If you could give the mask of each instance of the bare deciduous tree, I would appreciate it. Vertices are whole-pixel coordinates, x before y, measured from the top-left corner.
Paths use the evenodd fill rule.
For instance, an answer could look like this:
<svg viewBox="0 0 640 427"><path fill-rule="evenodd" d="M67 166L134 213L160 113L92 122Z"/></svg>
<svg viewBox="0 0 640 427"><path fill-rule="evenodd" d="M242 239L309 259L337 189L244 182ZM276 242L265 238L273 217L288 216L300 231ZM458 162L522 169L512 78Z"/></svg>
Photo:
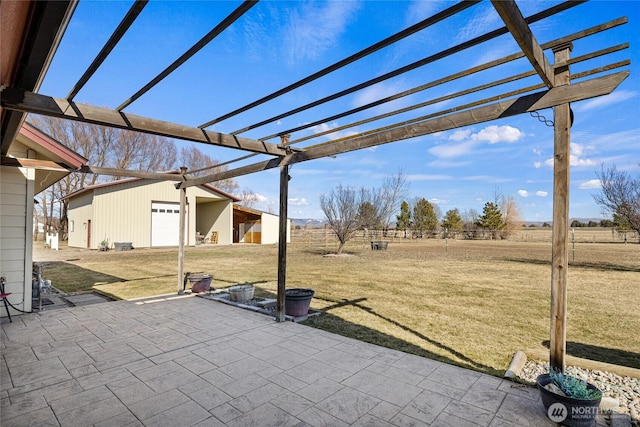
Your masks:
<svg viewBox="0 0 640 427"><path fill-rule="evenodd" d="M380 202L379 215L382 225L385 229L389 228L394 217L399 211L402 200L406 198L408 194L409 188L406 175L402 169L399 169L397 175L391 175L386 177L379 192L380 193L379 198Z"/></svg>
<svg viewBox="0 0 640 427"><path fill-rule="evenodd" d="M242 206L249 208L253 207L258 200L258 195L254 192L248 188L245 187L241 192L238 197L239 199L240 197Z"/></svg>
<svg viewBox="0 0 640 427"><path fill-rule="evenodd" d="M121 130L112 145L112 153L107 161L107 165L114 168L133 170L156 171L168 171L175 167L176 149L174 144L167 138L158 136L129 131L125 130Z"/></svg>
<svg viewBox="0 0 640 427"><path fill-rule="evenodd" d="M515 232L519 228L521 228L523 223L520 209L514 197L513 196L501 197L500 210L502 214L504 225L500 233L502 238L505 239Z"/></svg>
<svg viewBox="0 0 640 427"><path fill-rule="evenodd" d="M342 252L344 244L348 241L359 228L358 214L359 200L356 190L340 185L333 189L329 195L320 194L320 206L327 219L329 228L335 233L339 241L339 246L336 252L339 256Z"/></svg>
<svg viewBox="0 0 640 427"><path fill-rule="evenodd" d="M38 128L62 144L86 158L89 166L160 172L174 170L183 165L193 169L212 167L214 171L224 171L225 167L215 167L218 162L195 147L181 149L179 159L174 141L164 137L83 123L39 116L30 116L29 120ZM111 179L120 179L106 177L95 174L72 173L38 195L39 202L36 206L36 214L42 216L47 229L53 228L56 215L60 219L60 223L54 225L61 233L61 239L66 239L67 225L67 202L63 197L82 188ZM238 185L232 178L211 184L230 194L237 190Z"/></svg>
<svg viewBox="0 0 640 427"><path fill-rule="evenodd" d="M180 148L178 160L179 166L186 166L190 170L199 171L190 174L196 176L226 171L228 166L218 166L218 161L210 157L194 146ZM235 180L230 178L210 183L212 185L229 194L232 194L238 190L239 186Z"/></svg>
<svg viewBox="0 0 640 427"><path fill-rule="evenodd" d="M638 233L639 244L640 242L640 176L633 178L630 174L625 171L618 171L615 165L607 168L602 163L600 172L595 172L601 183L601 192L597 194L592 195L594 199L602 208L606 212L612 215L617 227L621 229L625 227Z"/></svg>

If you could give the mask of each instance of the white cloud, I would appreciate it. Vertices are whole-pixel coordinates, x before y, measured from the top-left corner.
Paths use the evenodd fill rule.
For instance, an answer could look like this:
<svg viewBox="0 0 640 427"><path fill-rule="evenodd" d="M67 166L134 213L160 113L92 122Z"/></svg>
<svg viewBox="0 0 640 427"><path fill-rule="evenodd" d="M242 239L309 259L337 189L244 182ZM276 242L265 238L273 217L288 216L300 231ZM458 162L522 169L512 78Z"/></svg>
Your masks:
<svg viewBox="0 0 640 427"><path fill-rule="evenodd" d="M359 92L355 97L352 103L353 107L360 107L396 94L404 90L398 84L394 84L387 82L381 82L365 89ZM386 111L390 110L392 105L396 108L398 108L397 101L394 101L383 104Z"/></svg>
<svg viewBox="0 0 640 427"><path fill-rule="evenodd" d="M474 67L479 66L511 54L514 50L514 46L510 42L506 43L503 43L497 46L494 43L493 45L489 44L486 49L483 49L482 54L473 61L469 65Z"/></svg>
<svg viewBox="0 0 640 427"><path fill-rule="evenodd" d="M584 154L585 150L585 148L582 144L574 143L570 143L570 146L571 154L575 156L580 157Z"/></svg>
<svg viewBox="0 0 640 427"><path fill-rule="evenodd" d="M463 140L469 138L470 134L471 134L471 130L457 130L447 139L454 141L458 141Z"/></svg>
<svg viewBox="0 0 640 427"><path fill-rule="evenodd" d="M350 1L330 2L320 4L308 2L299 2L300 8L293 10L289 16L286 32L286 37L283 44L286 50L286 55L290 64L300 63L309 60L314 60L336 45L354 13L360 6L360 2Z"/></svg>
<svg viewBox="0 0 640 427"><path fill-rule="evenodd" d="M314 126L310 128L314 134L318 134L326 132L338 127L338 124L334 122L330 123L324 123ZM353 135L359 133L355 131L350 131L344 132L336 131L338 132L329 133L323 136L330 140L336 139Z"/></svg>
<svg viewBox="0 0 640 427"><path fill-rule="evenodd" d="M430 203L439 205L442 204L448 204L448 200L436 198L432 198L428 200Z"/></svg>
<svg viewBox="0 0 640 427"><path fill-rule="evenodd" d="M268 197L265 196L261 194L257 193L255 193L255 197L257 202L261 203L266 202L269 200Z"/></svg>
<svg viewBox="0 0 640 427"><path fill-rule="evenodd" d="M498 24L501 22L499 16L492 7L488 7L487 4L474 8L474 16L469 20L467 24L459 28L457 32L457 42L465 41L491 30Z"/></svg>
<svg viewBox="0 0 640 427"><path fill-rule="evenodd" d="M529 196L529 194L527 190L518 190L517 192L518 196L519 194L520 196L525 198Z"/></svg>
<svg viewBox="0 0 640 427"><path fill-rule="evenodd" d="M547 191L539 190L534 194L539 197L546 197L548 196L548 192Z"/></svg>
<svg viewBox="0 0 640 427"><path fill-rule="evenodd" d="M509 178L504 178L495 176L485 175L471 175L473 176L460 177L459 179L467 181L483 181L495 183L509 182L512 180Z"/></svg>
<svg viewBox="0 0 640 427"><path fill-rule="evenodd" d="M539 169L542 165L543 164L539 161L535 161L534 163L534 167L537 169Z"/></svg>
<svg viewBox="0 0 640 427"><path fill-rule="evenodd" d="M600 180L596 179L591 180L580 183L579 187L577 188L582 189L597 189L601 188L601 184Z"/></svg>
<svg viewBox="0 0 640 427"><path fill-rule="evenodd" d="M464 155L469 153L477 144L475 141L467 140L458 144L443 144L435 146L427 150L429 153L437 157L444 158L452 158Z"/></svg>
<svg viewBox="0 0 640 427"><path fill-rule="evenodd" d="M387 164L386 159L378 158L380 157L370 156L365 156L357 159L356 162L358 165L371 166L379 167L383 166ZM371 147L374 148L376 147Z"/></svg>
<svg viewBox="0 0 640 427"><path fill-rule="evenodd" d="M517 141L525 136L525 133L514 127L510 126L500 126L492 125L486 127L477 133L473 133L470 129L454 131L447 139L455 142L454 144L448 143L442 143L429 149L427 151L435 157L448 159L458 157L469 154L483 141L487 141L491 144L502 142L512 143Z"/></svg>
<svg viewBox="0 0 640 427"><path fill-rule="evenodd" d="M525 133L514 127L506 125L504 126L491 125L481 130L479 133L472 135L473 140L487 141L491 144L502 142L512 143L517 141L525 136Z"/></svg>
<svg viewBox="0 0 640 427"><path fill-rule="evenodd" d="M639 142L640 128L635 128L633 129L610 133L603 135L586 134L583 138L588 139L594 147L606 147L607 151L620 150L637 150Z"/></svg>
<svg viewBox="0 0 640 427"><path fill-rule="evenodd" d="M290 198L291 199L288 199L289 204L290 204L294 206L308 206L309 204L309 202L304 198Z"/></svg>
<svg viewBox="0 0 640 427"><path fill-rule="evenodd" d="M598 163L590 159L582 159L572 155L570 159L570 165L573 166L579 167L592 166L597 164Z"/></svg>
<svg viewBox="0 0 640 427"><path fill-rule="evenodd" d="M469 161L454 161L439 159L427 163L427 166L435 168L458 168L467 166L473 163Z"/></svg>
<svg viewBox="0 0 640 427"><path fill-rule="evenodd" d="M585 167L592 166L597 164L597 162L591 159L583 157L585 154L593 149L591 146L586 146L582 144L574 143L570 143L570 166L579 167ZM548 167L553 167L554 163L554 159L553 157L546 160L545 163Z"/></svg>
<svg viewBox="0 0 640 427"><path fill-rule="evenodd" d="M426 174L408 174L406 177L408 182L427 181L444 181L451 180L453 177L446 175L440 175L432 174L434 175Z"/></svg>
<svg viewBox="0 0 640 427"><path fill-rule="evenodd" d="M593 99L582 104L575 109L580 112L606 107L617 103L622 102L637 96L638 92L625 90L619 90L621 91L616 91L608 95L603 96Z"/></svg>
<svg viewBox="0 0 640 427"><path fill-rule="evenodd" d="M406 21L407 25L413 25L417 19L421 20L431 16L432 15L437 12L440 6L441 2L435 1L413 0L407 9L406 17Z"/></svg>

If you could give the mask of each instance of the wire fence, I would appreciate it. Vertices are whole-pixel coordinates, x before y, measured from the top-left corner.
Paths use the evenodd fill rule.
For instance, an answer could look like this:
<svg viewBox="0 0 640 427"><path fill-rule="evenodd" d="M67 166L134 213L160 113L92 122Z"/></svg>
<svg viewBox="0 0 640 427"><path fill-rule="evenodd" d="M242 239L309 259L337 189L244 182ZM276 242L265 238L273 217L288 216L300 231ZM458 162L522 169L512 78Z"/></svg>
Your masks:
<svg viewBox="0 0 640 427"><path fill-rule="evenodd" d="M505 239L498 238L490 232L475 229L458 232L447 232L443 230L430 232L424 232L421 237L418 232L391 230L385 232L376 230L358 230L349 241L353 243L360 243L367 245L374 241L385 241L390 242L409 239L440 239L463 240L502 240L524 242L552 242L552 227L531 228L520 229L515 231ZM638 232L620 232L613 228L593 227L571 228L569 234L569 241L577 243L638 243ZM291 242L316 247L324 247L338 245L338 240L334 232L328 228L317 228L313 229L294 229L291 233Z"/></svg>

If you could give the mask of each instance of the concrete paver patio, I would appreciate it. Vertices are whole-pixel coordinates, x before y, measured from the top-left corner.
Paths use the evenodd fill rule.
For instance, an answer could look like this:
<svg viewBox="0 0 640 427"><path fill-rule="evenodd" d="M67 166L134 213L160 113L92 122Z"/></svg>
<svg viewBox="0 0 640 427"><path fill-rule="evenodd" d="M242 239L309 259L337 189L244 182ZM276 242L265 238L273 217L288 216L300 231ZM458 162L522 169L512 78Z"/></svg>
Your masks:
<svg viewBox="0 0 640 427"><path fill-rule="evenodd" d="M13 324L3 319L1 338L0 393L1 403L0 422L2 426L43 425L66 426L394 426L553 426L546 416L536 390L491 376L362 342L291 322L277 323L271 317L193 296L178 296L134 301L122 301L59 309L14 317Z"/></svg>

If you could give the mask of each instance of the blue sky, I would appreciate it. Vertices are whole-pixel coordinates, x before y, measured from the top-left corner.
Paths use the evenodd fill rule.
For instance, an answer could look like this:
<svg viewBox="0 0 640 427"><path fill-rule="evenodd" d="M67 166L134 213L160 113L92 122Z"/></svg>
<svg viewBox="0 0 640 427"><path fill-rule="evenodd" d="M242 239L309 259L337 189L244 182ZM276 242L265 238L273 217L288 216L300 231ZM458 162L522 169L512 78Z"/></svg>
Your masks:
<svg viewBox="0 0 640 427"><path fill-rule="evenodd" d="M453 4L434 1L262 1L169 77L124 110L132 113L196 127L298 80L371 45ZM452 208L479 210L498 192L515 198L526 221L549 221L552 217L552 184L553 128L527 114L294 165L291 171L289 217L323 219L318 197L340 184L356 188L380 186L384 178L402 169L409 182L410 198L423 197L438 205L443 213ZM604 162L637 176L640 172L640 49L640 1L592 1L530 26L540 44L622 16L630 18L627 25L574 42L573 56L629 41L630 49L571 67L573 73L629 58L631 75L612 95L571 104L575 118L572 130L570 217L601 218L601 211L591 196L598 191L596 172ZM241 3L228 1L150 1L130 31L74 101L115 109L182 54ZM485 1L440 24L424 30L288 94L207 128L225 134L388 72L503 25L490 3ZM257 139L341 112L518 51L518 47L509 33L492 41L322 105L241 134ZM131 2L80 1L39 93L64 98L127 12ZM368 110L294 133L292 140L441 96L531 69L530 63L523 59ZM391 118L332 133L303 143L303 147L398 122L541 81L534 77L469 97L439 103ZM277 169L237 178L238 183L259 195L258 209L277 212L279 188ZM198 145L201 150L222 162L243 156L241 151ZM525 17L559 2L519 1ZM264 159L259 156L229 166L236 167ZM546 110L539 113L552 121L554 112Z"/></svg>

